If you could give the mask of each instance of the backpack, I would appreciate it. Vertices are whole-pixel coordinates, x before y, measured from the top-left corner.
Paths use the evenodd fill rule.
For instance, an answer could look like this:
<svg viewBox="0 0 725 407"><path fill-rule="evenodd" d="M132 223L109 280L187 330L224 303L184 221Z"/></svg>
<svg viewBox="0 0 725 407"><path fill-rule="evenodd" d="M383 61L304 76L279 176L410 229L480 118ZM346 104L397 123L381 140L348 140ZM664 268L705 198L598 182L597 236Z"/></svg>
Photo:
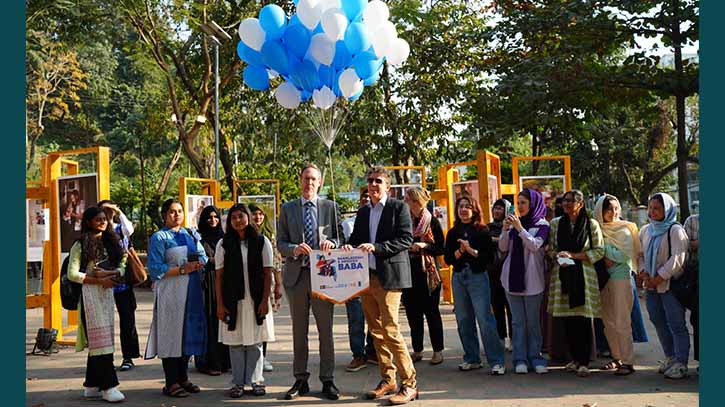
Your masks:
<svg viewBox="0 0 725 407"><path fill-rule="evenodd" d="M68 277L68 270L70 255L68 255L63 261L60 272L60 294L62 306L64 309L73 311L78 310L78 306L82 290L82 284L71 281Z"/></svg>
<svg viewBox="0 0 725 407"><path fill-rule="evenodd" d="M680 303L684 307L691 310L695 309L698 304L698 278L699 264L694 261L695 265L686 263L682 267L682 272L677 276L673 276L670 280L670 291ZM671 241L670 232L672 225L667 233L668 237L668 259L672 256L671 249Z"/></svg>

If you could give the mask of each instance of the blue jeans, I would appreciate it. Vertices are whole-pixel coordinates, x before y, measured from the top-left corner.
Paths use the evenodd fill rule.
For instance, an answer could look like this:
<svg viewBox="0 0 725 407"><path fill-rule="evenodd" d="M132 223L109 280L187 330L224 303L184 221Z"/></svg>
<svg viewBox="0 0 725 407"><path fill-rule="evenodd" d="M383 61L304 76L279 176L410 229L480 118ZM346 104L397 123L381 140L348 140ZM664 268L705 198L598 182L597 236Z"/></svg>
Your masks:
<svg viewBox="0 0 725 407"><path fill-rule="evenodd" d="M506 293L512 316L512 326L513 334L512 338L513 350L513 362L514 366L523 363L529 367L546 366L547 362L541 354L542 340L543 342L540 323L540 310L543 299L543 293L529 296L525 296L513 295Z"/></svg>
<svg viewBox="0 0 725 407"><path fill-rule="evenodd" d="M464 362L471 363L481 363L478 336L476 330L476 322L480 331L488 364L492 366L496 364L504 365L504 348L497 331L496 321L490 306L491 295L489 278L486 272L473 273L470 269L453 272L452 287L455 304L455 312L458 328L458 333L464 349Z"/></svg>
<svg viewBox="0 0 725 407"><path fill-rule="evenodd" d="M679 362L687 365L688 361L690 344L688 331L685 320L685 309L670 291L663 293L658 293L653 290L648 290L646 296L646 304L650 319L654 325L660 342L666 357L674 357Z"/></svg>
<svg viewBox="0 0 725 407"><path fill-rule="evenodd" d="M375 353L372 337L369 332L365 336L365 319L362 307L361 297L355 297L345 304L347 313L348 323L349 344L354 357L364 357Z"/></svg>

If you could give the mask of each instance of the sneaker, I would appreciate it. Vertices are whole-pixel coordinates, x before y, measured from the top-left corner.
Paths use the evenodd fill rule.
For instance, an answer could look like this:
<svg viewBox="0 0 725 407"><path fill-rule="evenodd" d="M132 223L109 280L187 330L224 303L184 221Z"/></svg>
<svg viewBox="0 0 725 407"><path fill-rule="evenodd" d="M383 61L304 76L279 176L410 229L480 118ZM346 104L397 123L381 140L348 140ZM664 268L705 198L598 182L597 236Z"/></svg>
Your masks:
<svg viewBox="0 0 725 407"><path fill-rule="evenodd" d="M688 370L687 366L680 362L674 362L664 373L664 377L671 379L682 379L688 376Z"/></svg>
<svg viewBox="0 0 725 407"><path fill-rule="evenodd" d="M105 401L113 403L120 402L124 400L125 396L119 391L117 386L111 388L107 390L102 391L102 397Z"/></svg>
<svg viewBox="0 0 725 407"><path fill-rule="evenodd" d="M102 394L98 387L85 387L84 392L84 398L89 399L94 399L101 398Z"/></svg>
<svg viewBox="0 0 725 407"><path fill-rule="evenodd" d="M480 369L482 367L480 363L472 363L464 362L458 365L459 370L464 371L468 371L476 369Z"/></svg>
<svg viewBox="0 0 725 407"><path fill-rule="evenodd" d="M434 352L429 362L432 365L436 365L442 363L444 359L442 355L442 352Z"/></svg>
<svg viewBox="0 0 725 407"><path fill-rule="evenodd" d="M673 357L668 357L664 360L659 362L658 374L659 373L665 373L675 362L675 358Z"/></svg>
<svg viewBox="0 0 725 407"><path fill-rule="evenodd" d="M412 352L411 354L410 352L410 357L413 363L415 363L422 360L423 358L422 352Z"/></svg>
<svg viewBox="0 0 725 407"><path fill-rule="evenodd" d="M366 367L367 367L366 361L364 357L356 356L351 361L346 367L346 371L351 372L356 372Z"/></svg>
<svg viewBox="0 0 725 407"><path fill-rule="evenodd" d="M264 358L263 363L263 371L266 372L271 372L275 369L274 368L270 361L266 358Z"/></svg>
<svg viewBox="0 0 725 407"><path fill-rule="evenodd" d="M577 372L579 367L579 366L576 362L572 361L567 364L566 363L565 370L568 372Z"/></svg>
<svg viewBox="0 0 725 407"><path fill-rule="evenodd" d="M505 373L505 369L504 365L500 364L494 364L491 370L491 374L494 375L504 375Z"/></svg>
<svg viewBox="0 0 725 407"><path fill-rule="evenodd" d="M520 374L527 374L528 372L528 368L526 364L522 363L515 365L515 373Z"/></svg>
<svg viewBox="0 0 725 407"><path fill-rule="evenodd" d="M548 369L547 366L539 365L540 366L535 366L535 372L538 374L544 374L548 373Z"/></svg>
<svg viewBox="0 0 725 407"><path fill-rule="evenodd" d="M374 365L378 365L379 362L378 361L377 354L374 353L372 354L367 355L366 360L367 358L367 363L373 364Z"/></svg>
<svg viewBox="0 0 725 407"><path fill-rule="evenodd" d="M508 337L506 337L504 343L505 350L509 352L512 352L512 346L511 339Z"/></svg>
<svg viewBox="0 0 725 407"><path fill-rule="evenodd" d="M587 366L582 366L584 365L580 366L579 367L576 373L578 377L587 377L590 375L590 371Z"/></svg>

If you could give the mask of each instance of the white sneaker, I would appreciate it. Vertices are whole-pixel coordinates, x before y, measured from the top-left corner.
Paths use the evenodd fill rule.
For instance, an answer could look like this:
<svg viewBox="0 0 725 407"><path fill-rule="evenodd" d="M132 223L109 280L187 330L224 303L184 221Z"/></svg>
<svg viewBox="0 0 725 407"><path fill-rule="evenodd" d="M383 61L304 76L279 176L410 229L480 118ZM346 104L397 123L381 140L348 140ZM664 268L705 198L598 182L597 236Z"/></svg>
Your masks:
<svg viewBox="0 0 725 407"><path fill-rule="evenodd" d="M84 392L84 398L89 399L94 399L101 398L102 394L98 387L85 387Z"/></svg>
<svg viewBox="0 0 725 407"><path fill-rule="evenodd" d="M111 388L107 390L102 391L102 397L105 401L113 403L120 402L124 400L125 396L119 391L117 386Z"/></svg>
<svg viewBox="0 0 725 407"><path fill-rule="evenodd" d="M512 352L512 346L511 339L508 337L506 337L504 343L505 350L509 352Z"/></svg>
<svg viewBox="0 0 725 407"><path fill-rule="evenodd" d="M590 375L590 371L587 366L585 366L581 365L577 370L577 373L576 373L578 377L587 377Z"/></svg>
<svg viewBox="0 0 725 407"><path fill-rule="evenodd" d="M548 373L548 369L547 366L539 365L537 366L535 366L535 372L538 374L544 374Z"/></svg>
<svg viewBox="0 0 725 407"><path fill-rule="evenodd" d="M575 372L578 370L579 366L576 362L572 361L565 366L565 370L568 372Z"/></svg>
<svg viewBox="0 0 725 407"><path fill-rule="evenodd" d="M520 374L527 374L528 372L528 368L526 364L522 363L515 365L515 373Z"/></svg>
<svg viewBox="0 0 725 407"><path fill-rule="evenodd" d="M658 374L659 373L665 373L675 362L675 358L673 357L668 357L664 360L659 362Z"/></svg>
<svg viewBox="0 0 725 407"><path fill-rule="evenodd" d="M494 375L504 375L505 373L505 369L504 365L500 364L496 364L492 367L491 372L491 374Z"/></svg>
<svg viewBox="0 0 725 407"><path fill-rule="evenodd" d="M664 377L671 379L680 379L684 378L688 376L688 367L680 362L674 362L664 373Z"/></svg>
<svg viewBox="0 0 725 407"><path fill-rule="evenodd" d="M464 371L468 371L476 369L480 369L482 367L480 363L472 363L464 362L458 365L459 370Z"/></svg>
<svg viewBox="0 0 725 407"><path fill-rule="evenodd" d="M270 361L266 358L264 358L263 363L263 371L266 372L271 372L274 370L273 366Z"/></svg>

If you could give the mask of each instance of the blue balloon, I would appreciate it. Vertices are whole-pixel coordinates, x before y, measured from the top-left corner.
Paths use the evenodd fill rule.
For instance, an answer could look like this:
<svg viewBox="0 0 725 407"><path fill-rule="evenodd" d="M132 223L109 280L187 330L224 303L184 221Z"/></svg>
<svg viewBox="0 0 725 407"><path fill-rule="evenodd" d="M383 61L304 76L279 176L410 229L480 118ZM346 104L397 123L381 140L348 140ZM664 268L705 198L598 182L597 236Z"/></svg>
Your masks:
<svg viewBox="0 0 725 407"><path fill-rule="evenodd" d="M304 89L301 93L301 101L304 102L308 101L312 96L312 93L305 90Z"/></svg>
<svg viewBox="0 0 725 407"><path fill-rule="evenodd" d="M344 37L344 42L350 55L355 55L364 50L368 49L371 44L370 40L367 34L367 30L364 24L360 23L352 23L347 27Z"/></svg>
<svg viewBox="0 0 725 407"><path fill-rule="evenodd" d="M297 6L299 2L299 0L293 0L294 5Z"/></svg>
<svg viewBox="0 0 725 407"><path fill-rule="evenodd" d="M341 0L342 8L344 12L348 19L348 20L352 21L356 19L360 15L361 15L367 4L367 0Z"/></svg>
<svg viewBox="0 0 725 407"><path fill-rule="evenodd" d="M341 75L344 71L344 69L340 69L342 70L337 71L334 78L334 81L332 89L334 94L338 97L339 97L343 96L341 90L339 86L339 79Z"/></svg>
<svg viewBox="0 0 725 407"><path fill-rule="evenodd" d="M352 56L349 51L344 41L340 40L336 42L336 48L332 66L336 69L346 68L350 66L352 62Z"/></svg>
<svg viewBox="0 0 725 407"><path fill-rule="evenodd" d="M382 69L382 64L381 66L374 74L367 78L363 79L363 82L364 86L371 86L376 84L380 77L380 76Z"/></svg>
<svg viewBox="0 0 725 407"><path fill-rule="evenodd" d="M315 34L324 33L324 30L321 23L321 21L315 28L312 32L313 37Z"/></svg>
<svg viewBox="0 0 725 407"><path fill-rule="evenodd" d="M265 90L269 89L269 78L267 70L263 67L249 65L244 69L243 74L243 80L246 85L255 90Z"/></svg>
<svg viewBox="0 0 725 407"><path fill-rule="evenodd" d="M262 59L265 64L280 74L287 74L289 71L289 61L286 50L280 41L266 41L263 45L261 51Z"/></svg>
<svg viewBox="0 0 725 407"><path fill-rule="evenodd" d="M285 31L287 20L284 10L276 4L268 4L262 8L259 14L259 22L266 34L266 39L270 39L273 40L281 38Z"/></svg>
<svg viewBox="0 0 725 407"><path fill-rule="evenodd" d="M317 75L320 79L320 86L326 86L331 89L335 81L335 74L337 73L333 67L326 65L321 65L317 70Z"/></svg>
<svg viewBox="0 0 725 407"><path fill-rule="evenodd" d="M375 74L381 67L383 62L383 58L377 59L375 53L371 50L367 50L356 55L353 59L352 64L354 67L355 71L359 78L368 78Z"/></svg>
<svg viewBox="0 0 725 407"><path fill-rule="evenodd" d="M261 53L247 46L240 40L237 47L237 53L240 59L245 62L249 65L252 65L264 67L264 64Z"/></svg>
<svg viewBox="0 0 725 407"><path fill-rule="evenodd" d="M304 57L309 47L311 39L310 31L302 24L297 24L295 25L289 26L285 32L283 39L284 44L287 48L290 51L300 59Z"/></svg>
<svg viewBox="0 0 725 407"><path fill-rule="evenodd" d="M309 92L311 92L320 87L320 82L317 69L313 62L306 60L302 60L302 61L291 66L290 75L293 83L297 86Z"/></svg>
<svg viewBox="0 0 725 407"><path fill-rule="evenodd" d="M294 25L300 25L302 24L297 14L295 13L290 18L287 25L288 28Z"/></svg>
<svg viewBox="0 0 725 407"><path fill-rule="evenodd" d="M363 92L363 90L360 90L360 91L353 95L349 98L348 97L348 101L352 101L351 102L358 100L356 99L359 99Z"/></svg>

